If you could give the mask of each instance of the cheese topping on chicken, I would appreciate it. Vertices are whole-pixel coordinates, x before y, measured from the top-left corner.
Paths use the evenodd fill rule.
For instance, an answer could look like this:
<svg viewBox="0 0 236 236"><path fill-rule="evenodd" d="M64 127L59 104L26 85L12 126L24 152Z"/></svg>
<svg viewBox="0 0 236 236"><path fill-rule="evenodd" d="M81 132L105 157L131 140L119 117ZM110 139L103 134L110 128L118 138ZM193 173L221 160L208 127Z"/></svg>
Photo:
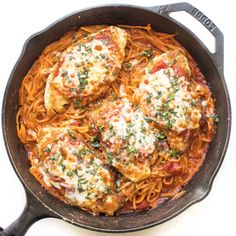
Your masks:
<svg viewBox="0 0 236 236"><path fill-rule="evenodd" d="M82 39L79 42L68 48L62 53L60 62L55 65L47 81L44 98L45 102L45 106L49 114L54 114L56 112L64 112L64 105L68 104L71 99L83 101L85 103L95 99L109 88L109 84L117 78L124 59L126 42L127 40L127 32L117 27L111 26L92 34ZM57 101L53 100L56 96Z"/></svg>
<svg viewBox="0 0 236 236"><path fill-rule="evenodd" d="M90 118L95 121L97 126L100 127L101 133L101 140L103 148L106 150L108 160L117 170L131 180L136 182L146 178L150 175L150 159L155 147L155 135L153 131L145 120L143 116L142 112L133 108L127 99L119 99L115 101L103 104L99 111L92 112Z"/></svg>
<svg viewBox="0 0 236 236"><path fill-rule="evenodd" d="M87 147L83 140L74 132L73 132L68 128L59 128L45 127L39 131L38 144L38 149L40 154L43 158L43 160L40 168L43 175L44 181L49 187L52 186L64 193L64 197L68 203L93 210L96 207L96 208L100 207L100 211L109 214L113 214L117 209L119 205L119 199L115 195L113 190L114 186L113 180L110 172L102 160L97 157L95 151ZM100 206L95 206L94 204L99 205L98 200L103 198L104 201L101 201ZM109 209L106 209L106 204L110 204ZM107 198L107 203L104 203ZM101 206L103 202L103 208Z"/></svg>
<svg viewBox="0 0 236 236"><path fill-rule="evenodd" d="M176 55L176 54L172 52L155 57L148 65L145 69L145 74L143 77L139 86L138 93L140 97L140 106L142 111L150 121L155 121L160 127L179 132L188 129L194 129L199 127L199 123L201 116L200 111L193 102L198 100L198 96L196 92L191 90L190 84L187 78L190 74L190 70L185 56L181 54Z"/></svg>

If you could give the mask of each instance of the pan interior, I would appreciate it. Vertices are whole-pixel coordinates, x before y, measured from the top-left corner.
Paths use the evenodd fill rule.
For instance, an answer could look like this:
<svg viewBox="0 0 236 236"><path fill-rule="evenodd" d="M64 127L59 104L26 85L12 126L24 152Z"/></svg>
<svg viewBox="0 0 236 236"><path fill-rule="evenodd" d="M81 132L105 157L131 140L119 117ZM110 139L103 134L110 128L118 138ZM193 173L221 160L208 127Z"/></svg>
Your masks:
<svg viewBox="0 0 236 236"><path fill-rule="evenodd" d="M77 225L96 230L105 231L131 231L155 225L164 221L176 215L187 207L200 199L208 193L210 189L212 179L222 160L229 133L229 125L228 118L230 115L227 93L224 82L210 56L196 38L183 28L169 19L153 12L143 8L124 6L106 6L86 10L75 13L59 21L55 24L31 38L26 46L23 54L13 71L11 75L5 95L3 110L3 128L4 136L10 158L14 167L26 188L30 189L37 198L54 211L61 217L66 220ZM96 25L103 24L114 25L118 24L139 25L145 25L150 23L155 30L168 33L178 33L177 39L190 53L194 57L207 80L216 99L216 109L220 119L216 134L208 152L206 159L202 167L189 184L185 187L186 193L178 199L169 201L152 210L142 212L119 215L111 217L101 216L93 216L78 209L64 204L47 193L31 175L28 170L29 166L26 153L23 146L19 141L16 132L15 119L18 108L18 95L22 80L34 62L39 56L45 47L62 36L66 32L73 28L88 25Z"/></svg>

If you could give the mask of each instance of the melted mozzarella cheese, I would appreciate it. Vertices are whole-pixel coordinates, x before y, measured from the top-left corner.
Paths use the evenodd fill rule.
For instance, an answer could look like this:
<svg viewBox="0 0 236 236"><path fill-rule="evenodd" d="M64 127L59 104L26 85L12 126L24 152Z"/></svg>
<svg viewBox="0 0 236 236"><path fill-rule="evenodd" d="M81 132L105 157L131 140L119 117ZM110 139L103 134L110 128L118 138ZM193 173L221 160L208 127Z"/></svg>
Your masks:
<svg viewBox="0 0 236 236"><path fill-rule="evenodd" d="M154 58L154 62L146 68L145 73L139 86L138 92L140 96L140 106L145 115L162 126L175 131L180 132L186 129L193 129L199 127L199 121L201 117L200 110L193 105L192 101L196 96L195 92L190 90L188 80L183 76L178 76L175 70L170 67L153 72L155 73L150 72L153 66L157 61L162 58L158 57Z"/></svg>
<svg viewBox="0 0 236 236"><path fill-rule="evenodd" d="M114 102L110 107L108 112L105 111L104 117L105 123L105 127L102 133L102 141L106 147L106 151L111 156L109 156L111 164L119 170L120 172L133 181L139 181L148 177L150 173L149 157L155 149L155 135L144 118L142 112L133 108L132 107L127 99L121 99ZM141 161L137 160L140 158L144 160Z"/></svg>
<svg viewBox="0 0 236 236"><path fill-rule="evenodd" d="M139 111L134 111L127 99L122 99L122 103L117 107L119 110L119 114L115 116L110 117L107 121L112 128L103 133L103 140L110 140L111 143L116 143L116 140L119 139L126 140L126 144L130 147L136 151L135 155L141 154L143 155L147 155L153 152L155 147L154 142L155 144L155 135L151 130L148 124L144 119L143 114Z"/></svg>
<svg viewBox="0 0 236 236"><path fill-rule="evenodd" d="M96 157L93 150L89 149L84 143L78 140L73 140L75 139L69 128L43 128L40 132L38 143L41 153L47 156L44 159L40 168L44 178L44 182L49 186L53 186L59 190L64 189L64 196L68 203L89 208L100 198L102 198L110 187L112 182L111 175L100 159ZM71 139L70 135L72 136L73 142Z"/></svg>
<svg viewBox="0 0 236 236"><path fill-rule="evenodd" d="M55 111L59 112L63 111L63 106L69 102L68 98L82 98L90 96L97 96L102 93L104 88L107 88L108 84L114 81L118 76L124 57L124 51L127 39L127 35L125 31L117 27L111 26L87 37L83 39L77 44L70 47L62 53L61 58L62 58L61 62L55 65L52 73L55 74L56 69L58 72L56 77L49 75L45 92L45 105L49 113L53 113ZM52 99L57 98L57 102ZM58 99L58 92L60 96Z"/></svg>

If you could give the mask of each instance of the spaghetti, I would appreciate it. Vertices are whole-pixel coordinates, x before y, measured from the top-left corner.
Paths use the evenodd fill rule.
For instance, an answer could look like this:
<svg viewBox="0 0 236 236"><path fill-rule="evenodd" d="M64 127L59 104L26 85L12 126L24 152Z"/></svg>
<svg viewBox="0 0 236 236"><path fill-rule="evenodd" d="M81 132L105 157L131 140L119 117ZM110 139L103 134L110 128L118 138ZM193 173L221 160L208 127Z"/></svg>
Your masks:
<svg viewBox="0 0 236 236"><path fill-rule="evenodd" d="M82 27L78 30L68 32L62 38L46 47L38 59L33 65L23 80L19 95L20 108L16 118L17 132L18 136L28 152L31 165L31 172L42 185L51 193L58 198L65 201L62 193L55 188L48 187L39 169L39 165L42 161L42 157L38 153L38 132L45 127L63 128L69 126L72 131L83 136L87 143L91 143L95 136L99 136L101 144L95 147L101 154L107 156L108 151L105 136L107 123L98 124L98 120L106 120L109 113L111 122L113 116L109 110L99 113L95 119L91 118L94 111L101 109L102 103L114 110L119 108L109 104L120 100L119 104L127 100L132 104L132 113L137 115L144 113L145 120L141 120L146 128L147 122L151 130L148 137L144 135L144 139L148 139L153 132L156 139L149 145L155 145L155 150L148 153L148 166L150 173L143 179L132 181L127 173L120 171L114 163L113 166L117 175L116 184L117 191L123 200L119 211L124 212L154 208L167 199L179 197L184 193L182 189L199 169L203 162L210 143L214 135L216 118L213 97L205 79L194 60L184 47L175 39L175 34L171 35L154 31L150 25L144 26L136 26L118 25L118 27L125 30L128 36L123 64L118 77L110 86L106 87L106 91L88 104L84 104L82 100L74 100L66 105L64 112L49 114L44 103L44 96L46 83L53 67L59 62L64 51L89 35L106 28L106 25ZM174 124L170 124L162 116L168 111L160 104L162 114L158 119L150 114L152 107L153 95L141 89L144 78L144 71L155 59L171 52L176 52L174 61L177 55L181 55L187 60L189 71L186 76L188 88L197 93L193 106L201 113L196 126L175 131L176 119ZM170 71L176 71L176 67L169 65L165 62ZM178 116L177 112L167 113L167 117ZM138 162L142 163L147 156L143 155ZM169 129L163 128L166 124L164 122L169 124ZM148 96L145 100L142 91ZM95 208L94 213L102 212ZM171 97L169 93L169 104L171 104ZM132 153L131 149L125 152L123 153ZM160 126L160 118L163 122ZM117 118L120 113L116 113ZM137 153L137 149L132 152ZM144 103L145 110L142 106Z"/></svg>

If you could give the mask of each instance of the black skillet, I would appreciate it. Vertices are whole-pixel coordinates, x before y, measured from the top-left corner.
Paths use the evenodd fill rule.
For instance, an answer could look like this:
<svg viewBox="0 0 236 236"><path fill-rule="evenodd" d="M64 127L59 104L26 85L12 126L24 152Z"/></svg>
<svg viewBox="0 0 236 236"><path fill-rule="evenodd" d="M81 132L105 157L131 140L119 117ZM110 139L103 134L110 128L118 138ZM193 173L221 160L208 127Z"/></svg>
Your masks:
<svg viewBox="0 0 236 236"><path fill-rule="evenodd" d="M160 224L174 217L182 212L192 205L198 202L207 196L211 188L213 180L219 169L225 155L230 135L231 121L231 113L229 96L223 73L223 35L216 25L201 12L191 5L187 3L177 3L175 4L151 7L143 7L123 5L110 5L95 7L75 12L57 21L44 30L31 36L26 42L24 46L21 54L9 78L5 92L2 110L2 120L3 134L8 155L12 165L15 171L22 183L26 191L27 201L24 211L18 219L0 233L0 235L15 235L20 236L24 235L30 225L41 218L52 217L59 218L78 226L92 230L106 232L127 232L140 230ZM59 38L66 32L75 27L104 24L113 25L119 24L138 25L145 25L150 23L155 30L169 33L178 33L177 38L195 59L210 85L213 93L216 99L216 107L220 120L217 128L217 132L211 145L205 161L202 167L189 184L185 187L186 193L178 199L169 201L155 209L142 212L118 215L112 217L100 216L94 216L79 209L64 204L46 192L28 171L30 166L23 145L20 143L16 133L15 120L16 113L19 107L18 95L21 82L33 63L38 57L46 46ZM170 17L169 13L179 11L183 11L187 12L206 27L215 38L215 53L210 53L203 43L188 29Z"/></svg>

